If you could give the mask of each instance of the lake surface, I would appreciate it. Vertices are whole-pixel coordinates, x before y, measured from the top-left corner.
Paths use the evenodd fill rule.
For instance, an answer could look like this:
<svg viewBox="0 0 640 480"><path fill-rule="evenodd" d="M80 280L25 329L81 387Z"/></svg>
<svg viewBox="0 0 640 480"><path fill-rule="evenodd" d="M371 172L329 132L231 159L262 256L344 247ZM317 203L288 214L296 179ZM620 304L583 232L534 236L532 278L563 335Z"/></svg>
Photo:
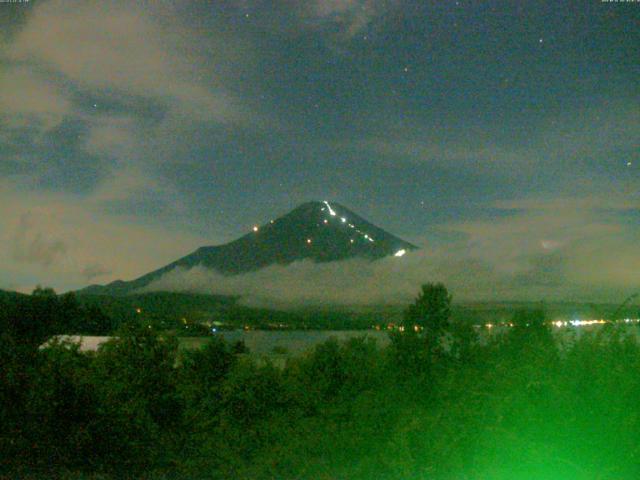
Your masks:
<svg viewBox="0 0 640 480"><path fill-rule="evenodd" d="M312 349L316 345L333 338L341 342L354 338L364 337L375 340L379 347L386 346L389 342L388 332L384 331L368 330L337 331L317 330L291 331L267 331L253 330L243 331L224 331L215 333L212 337L219 337L230 343L240 341L244 342L250 353L260 355L268 355L276 353L283 353L296 355ZM196 348L203 345L210 340L210 337L181 338L180 343L183 348Z"/></svg>
<svg viewBox="0 0 640 480"><path fill-rule="evenodd" d="M251 354L262 356L283 355L297 355L313 349L317 345L334 338L341 342L354 338L364 337L375 341L379 347L387 346L390 342L388 330L348 330L344 331L330 330L274 330L270 331L254 330L237 330L233 331L219 331L208 337L178 337L180 349L193 349L200 348L215 337L222 338L231 344L242 340ZM594 333L607 326L600 324L593 324L582 326L563 325L551 327L554 336L561 346L568 346L581 336L590 333ZM107 341L112 337L82 336L61 335L53 338L80 344L80 351L96 351L101 344ZM510 329L504 326L493 326L489 328L484 327L478 328L479 340L483 344L490 337L507 333ZM640 330L637 319L628 324L615 327L623 329L624 333L633 336L640 343ZM43 347L54 340L50 339Z"/></svg>

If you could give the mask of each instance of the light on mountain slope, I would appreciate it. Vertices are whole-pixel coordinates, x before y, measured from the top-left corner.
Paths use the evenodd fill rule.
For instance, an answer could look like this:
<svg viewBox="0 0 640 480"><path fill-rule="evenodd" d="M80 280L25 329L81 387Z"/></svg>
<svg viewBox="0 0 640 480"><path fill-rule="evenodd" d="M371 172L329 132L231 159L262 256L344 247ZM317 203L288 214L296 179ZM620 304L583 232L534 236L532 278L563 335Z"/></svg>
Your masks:
<svg viewBox="0 0 640 480"><path fill-rule="evenodd" d="M323 201L323 202L327 207L331 216L336 216L336 213L332 208L327 201Z"/></svg>

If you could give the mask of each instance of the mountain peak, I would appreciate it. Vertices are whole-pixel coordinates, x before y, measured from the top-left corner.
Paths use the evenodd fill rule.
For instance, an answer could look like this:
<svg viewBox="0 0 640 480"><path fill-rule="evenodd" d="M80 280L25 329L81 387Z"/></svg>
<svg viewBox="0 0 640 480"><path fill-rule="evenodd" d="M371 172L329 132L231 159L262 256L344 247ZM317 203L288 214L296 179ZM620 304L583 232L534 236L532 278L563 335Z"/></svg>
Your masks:
<svg viewBox="0 0 640 480"><path fill-rule="evenodd" d="M379 228L337 202L323 200L305 202L279 218L273 219L262 225L254 225L249 233L229 243L218 246L202 246L192 253L166 266L130 282L118 282L117 293L131 292L145 286L177 267L188 268L203 266L228 275L250 272L275 264L285 265L300 260L310 260L316 262L336 261L359 257L373 260L393 255L401 256L407 251L417 247ZM108 290L111 284L105 287L90 287L91 293L99 293L99 289Z"/></svg>

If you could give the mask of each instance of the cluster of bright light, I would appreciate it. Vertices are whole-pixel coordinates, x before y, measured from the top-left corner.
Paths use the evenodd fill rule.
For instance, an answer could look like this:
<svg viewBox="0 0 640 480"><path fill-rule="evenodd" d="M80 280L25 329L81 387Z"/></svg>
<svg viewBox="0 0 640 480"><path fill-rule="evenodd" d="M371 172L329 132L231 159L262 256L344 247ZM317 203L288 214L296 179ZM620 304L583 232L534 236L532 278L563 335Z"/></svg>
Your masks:
<svg viewBox="0 0 640 480"><path fill-rule="evenodd" d="M611 323L616 323L609 320L601 319L589 319L587 320L558 320L550 322L550 325L559 328L571 326L576 327L595 325L599 325ZM504 323L488 323L484 324L484 328L490 329L494 327L515 327L514 323L510 322ZM625 318L619 321L625 323L640 323L640 319ZM529 327L529 324L525 325Z"/></svg>
<svg viewBox="0 0 640 480"><path fill-rule="evenodd" d="M406 254L406 250L404 249L400 249L393 255L396 257L401 257Z"/></svg>
<svg viewBox="0 0 640 480"><path fill-rule="evenodd" d="M259 228L257 225L254 225L253 227L253 231L256 232L258 232Z"/></svg>
<svg viewBox="0 0 640 480"><path fill-rule="evenodd" d="M609 320L599 319L590 319L588 320L577 320L563 321L559 320L553 322L553 325L559 328L569 326L586 326L599 324L614 323ZM620 320L620 322L629 323L636 323L640 322L640 319L635 319L627 318Z"/></svg>
<svg viewBox="0 0 640 480"><path fill-rule="evenodd" d="M366 233L360 230L353 224L348 222L345 217L340 217L341 223L348 224L349 228L354 229L358 233L363 236L365 240L373 243L375 240L370 236ZM326 200L323 203L331 216L337 216L337 214ZM324 218L323 223L328 224L328 220ZM353 238L350 243L354 243ZM320 210L324 211L325 207Z"/></svg>

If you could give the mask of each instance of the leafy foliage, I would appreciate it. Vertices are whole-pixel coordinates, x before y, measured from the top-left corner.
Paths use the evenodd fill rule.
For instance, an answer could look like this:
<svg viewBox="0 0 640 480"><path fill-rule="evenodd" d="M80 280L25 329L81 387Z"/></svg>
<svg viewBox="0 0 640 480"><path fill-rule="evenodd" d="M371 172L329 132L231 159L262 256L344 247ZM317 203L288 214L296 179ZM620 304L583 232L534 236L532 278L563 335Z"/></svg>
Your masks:
<svg viewBox="0 0 640 480"><path fill-rule="evenodd" d="M405 326L410 329L417 325L423 329L427 337L430 341L434 341L448 330L451 313L451 304L452 298L445 286L441 283L428 283L422 285L420 293L414 303L409 306L405 313L404 320Z"/></svg>
<svg viewBox="0 0 640 480"><path fill-rule="evenodd" d="M424 289L408 320L422 319L425 330L446 340L435 355L424 336L410 330L396 336L386 349L363 337L341 343L333 339L279 367L214 338L201 350L180 352L175 338L146 327L126 327L94 353L84 354L71 344L56 343L42 350L33 346L46 329L23 341L15 336L23 327L20 319L5 315L0 351L0 478L128 478L349 479L528 479L532 478L631 479L640 478L638 435L640 423L640 348L633 327L621 325L573 336L566 332L562 343L552 335L541 311L519 312L513 318L514 327L504 334L478 338L474 330L447 319L450 297L444 288ZM46 291L37 293L38 309L51 319L43 324L50 328L76 308L71 297L63 301Z"/></svg>

